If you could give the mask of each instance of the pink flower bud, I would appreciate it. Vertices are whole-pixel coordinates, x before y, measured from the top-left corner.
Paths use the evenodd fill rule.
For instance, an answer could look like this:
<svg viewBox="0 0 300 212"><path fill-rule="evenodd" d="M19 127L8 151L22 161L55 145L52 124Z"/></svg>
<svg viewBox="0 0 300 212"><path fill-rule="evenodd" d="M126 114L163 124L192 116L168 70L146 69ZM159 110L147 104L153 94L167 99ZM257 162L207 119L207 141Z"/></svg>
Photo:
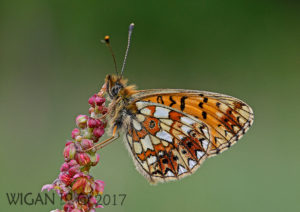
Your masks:
<svg viewBox="0 0 300 212"><path fill-rule="evenodd" d="M85 186L87 182L86 178L85 177L81 177L79 178L75 181L75 182L72 187L72 190L77 192L78 194L81 193L82 193L82 190L83 192Z"/></svg>
<svg viewBox="0 0 300 212"><path fill-rule="evenodd" d="M73 204L67 203L64 205L64 210L65 212L69 212L73 211L74 207L75 208Z"/></svg>
<svg viewBox="0 0 300 212"><path fill-rule="evenodd" d="M100 159L99 154L95 154L90 156L91 164L92 166L96 166L98 164L99 160Z"/></svg>
<svg viewBox="0 0 300 212"><path fill-rule="evenodd" d="M70 143L69 145L64 148L64 155L65 159L73 159L76 152L75 144L74 143Z"/></svg>
<svg viewBox="0 0 300 212"><path fill-rule="evenodd" d="M48 192L53 189L54 189L54 185L52 184L47 184L42 187L41 191L47 190Z"/></svg>
<svg viewBox="0 0 300 212"><path fill-rule="evenodd" d="M80 169L79 165L78 165L71 167L68 171L70 177L72 177L76 175L76 174L80 172L80 171L79 167Z"/></svg>
<svg viewBox="0 0 300 212"><path fill-rule="evenodd" d="M101 97L96 96L98 97L95 98L95 102L97 106L103 106L101 105L105 102L105 98Z"/></svg>
<svg viewBox="0 0 300 212"><path fill-rule="evenodd" d="M63 173L62 172L59 176L59 180L64 183L64 184L68 186L69 185L71 184L71 178L67 175L69 174Z"/></svg>
<svg viewBox="0 0 300 212"><path fill-rule="evenodd" d="M101 120L97 119L96 120L96 126L99 127L103 127L103 122Z"/></svg>
<svg viewBox="0 0 300 212"><path fill-rule="evenodd" d="M75 161L77 160L72 159L74 160L70 160L68 163L69 167L71 167L79 164Z"/></svg>
<svg viewBox="0 0 300 212"><path fill-rule="evenodd" d="M60 170L62 172L64 172L68 171L69 167L68 163L66 162L64 162L61 167Z"/></svg>
<svg viewBox="0 0 300 212"><path fill-rule="evenodd" d="M89 202L92 206L93 205L97 204L97 200L93 195L91 198L90 196Z"/></svg>
<svg viewBox="0 0 300 212"><path fill-rule="evenodd" d="M78 127L83 129L86 128L88 117L89 116L83 115L78 115L76 118L76 124Z"/></svg>
<svg viewBox="0 0 300 212"><path fill-rule="evenodd" d="M97 193L101 193L102 194L103 193L105 184L104 181L99 180L95 180L95 190Z"/></svg>
<svg viewBox="0 0 300 212"><path fill-rule="evenodd" d="M89 118L87 123L88 125L88 127L93 128L97 126L97 121L95 119L91 118Z"/></svg>
<svg viewBox="0 0 300 212"><path fill-rule="evenodd" d="M82 140L82 136L79 135L75 137L75 139L78 143L79 142Z"/></svg>
<svg viewBox="0 0 300 212"><path fill-rule="evenodd" d="M93 96L89 98L88 102L91 106L95 106L95 99L97 95L96 94L94 95Z"/></svg>
<svg viewBox="0 0 300 212"><path fill-rule="evenodd" d="M93 147L93 141L88 139L82 139L81 144L82 147L85 151L85 149L89 149L89 148Z"/></svg>
<svg viewBox="0 0 300 212"><path fill-rule="evenodd" d="M76 160L80 165L85 166L89 164L90 162L90 158L88 154L86 153L77 153L75 157Z"/></svg>
<svg viewBox="0 0 300 212"><path fill-rule="evenodd" d="M76 137L76 136L80 135L80 130L77 128L73 129L73 130L71 134L71 136L74 140Z"/></svg>
<svg viewBox="0 0 300 212"><path fill-rule="evenodd" d="M104 129L101 127L97 127L99 128L95 128L93 131L93 134L94 136L99 138L100 137L104 134Z"/></svg>

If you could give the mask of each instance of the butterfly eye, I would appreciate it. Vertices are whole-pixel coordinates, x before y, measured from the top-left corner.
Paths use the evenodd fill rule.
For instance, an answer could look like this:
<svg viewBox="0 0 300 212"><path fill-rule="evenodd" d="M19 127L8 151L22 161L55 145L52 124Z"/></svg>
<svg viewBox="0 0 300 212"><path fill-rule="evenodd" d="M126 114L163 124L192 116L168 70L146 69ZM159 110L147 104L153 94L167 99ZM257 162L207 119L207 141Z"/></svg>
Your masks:
<svg viewBox="0 0 300 212"><path fill-rule="evenodd" d="M112 96L117 96L121 88L122 88L124 87L120 84L116 83L111 89L111 92Z"/></svg>

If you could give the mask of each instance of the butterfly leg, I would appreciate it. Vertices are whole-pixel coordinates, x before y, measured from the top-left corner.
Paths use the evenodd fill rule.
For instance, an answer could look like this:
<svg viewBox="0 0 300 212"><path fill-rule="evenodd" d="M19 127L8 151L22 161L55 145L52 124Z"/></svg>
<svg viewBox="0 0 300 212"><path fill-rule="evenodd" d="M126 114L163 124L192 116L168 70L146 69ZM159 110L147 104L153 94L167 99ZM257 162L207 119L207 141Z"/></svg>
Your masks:
<svg viewBox="0 0 300 212"><path fill-rule="evenodd" d="M109 138L105 140L98 144L97 144L90 148L83 151L87 152L93 149L95 149L97 151L103 148L107 145L111 143L115 140L119 138L120 137L119 133L116 132L117 128L116 126L113 131L113 133L112 137Z"/></svg>
<svg viewBox="0 0 300 212"><path fill-rule="evenodd" d="M112 102L108 107L106 114L102 115L99 119L103 119L106 118L106 117L114 106L118 103L120 102L121 98L119 98L116 102Z"/></svg>

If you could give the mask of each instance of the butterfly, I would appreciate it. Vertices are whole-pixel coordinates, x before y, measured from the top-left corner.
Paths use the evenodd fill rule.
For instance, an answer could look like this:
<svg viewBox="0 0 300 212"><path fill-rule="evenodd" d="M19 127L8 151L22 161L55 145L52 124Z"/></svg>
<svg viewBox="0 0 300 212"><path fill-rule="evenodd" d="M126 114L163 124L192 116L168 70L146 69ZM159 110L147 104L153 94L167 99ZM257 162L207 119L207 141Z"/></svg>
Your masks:
<svg viewBox="0 0 300 212"><path fill-rule="evenodd" d="M151 183L165 182L180 179L195 172L206 159L222 152L230 147L238 141L245 133L253 123L254 116L251 107L244 102L236 98L226 95L211 92L203 91L179 89L166 89L136 90L135 86L127 85L127 80L122 77L126 59L128 52L133 25L132 23L129 28L128 44L122 69L121 75L107 75L101 93L106 94L110 102L106 116L113 136L102 143L97 147L101 148L119 137L120 133L123 132L125 136L125 142L132 157L138 171ZM109 46L109 37L107 36L105 40Z"/></svg>

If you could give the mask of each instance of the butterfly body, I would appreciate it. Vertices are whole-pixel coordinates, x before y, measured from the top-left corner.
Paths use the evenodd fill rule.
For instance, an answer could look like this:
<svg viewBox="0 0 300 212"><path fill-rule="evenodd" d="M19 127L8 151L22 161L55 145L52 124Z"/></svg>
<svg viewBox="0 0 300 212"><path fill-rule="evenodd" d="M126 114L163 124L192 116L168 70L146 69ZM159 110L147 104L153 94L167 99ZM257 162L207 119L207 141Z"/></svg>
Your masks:
<svg viewBox="0 0 300 212"><path fill-rule="evenodd" d="M247 104L240 100L229 96L210 92L179 89L168 89L136 90L134 86L126 86L126 80L119 76L109 75L106 78L104 88L111 102L109 108L107 117L114 135L118 134L122 130L125 135L125 142L139 172L148 179L150 183L165 182L171 180L176 180L191 174L199 167L206 158L213 156L227 149L235 143L249 128L253 122L253 111Z"/></svg>

